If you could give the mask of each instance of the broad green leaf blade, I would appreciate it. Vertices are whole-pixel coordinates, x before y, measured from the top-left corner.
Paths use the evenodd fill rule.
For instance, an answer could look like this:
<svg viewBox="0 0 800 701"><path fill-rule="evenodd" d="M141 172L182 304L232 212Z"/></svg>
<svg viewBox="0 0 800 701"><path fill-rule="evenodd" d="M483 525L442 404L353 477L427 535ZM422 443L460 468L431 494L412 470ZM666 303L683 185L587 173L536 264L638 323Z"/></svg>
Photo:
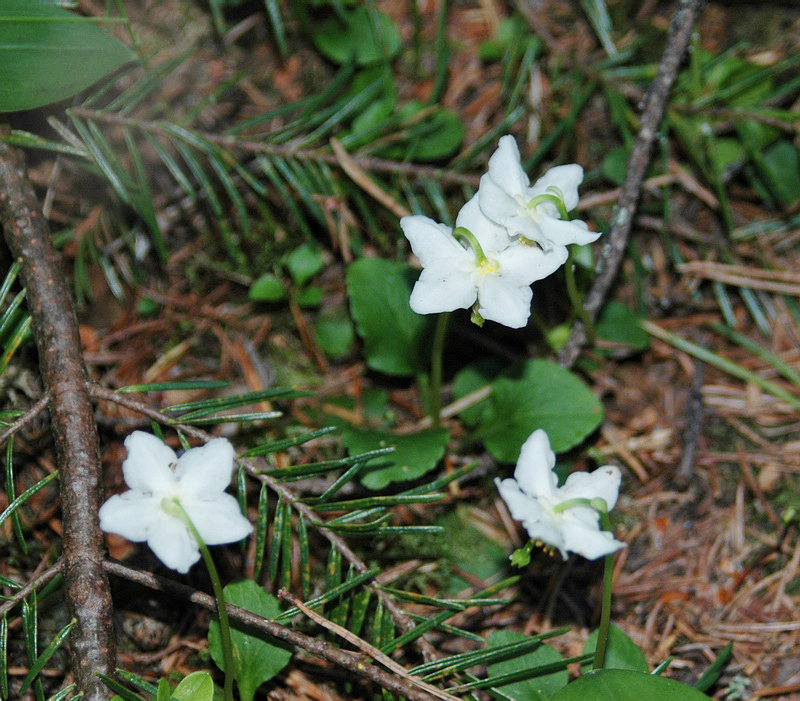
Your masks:
<svg viewBox="0 0 800 701"><path fill-rule="evenodd" d="M395 447L394 453L379 458L361 472L361 483L370 489L378 491L392 482L402 482L418 478L433 469L442 457L449 439L449 433L445 428L431 429L413 434L397 435L384 431L349 428L344 430L342 438L351 456L379 448Z"/></svg>
<svg viewBox="0 0 800 701"><path fill-rule="evenodd" d="M531 678L495 687L513 701L545 701L566 685L569 679L569 672L565 669L547 674L535 675L535 668L560 662L563 658L556 650L544 643L530 652L489 665L488 672L489 677L527 670L531 670ZM497 631L490 636L488 644L490 648L528 639L528 636L512 631Z"/></svg>
<svg viewBox="0 0 800 701"><path fill-rule="evenodd" d="M292 649L277 641L272 641L263 633L246 627L233 621L231 633L234 663L234 672L241 701L252 701L258 687L280 672L288 663L292 655ZM224 592L226 601L265 618L273 619L281 612L277 599L263 590L260 586L251 580L244 580L226 585ZM209 648L214 661L224 672L224 666L219 625L214 619L209 627Z"/></svg>
<svg viewBox="0 0 800 701"><path fill-rule="evenodd" d="M301 245L288 254L286 258L286 265L291 275L296 286L301 288L323 268L323 261L322 254L319 248L307 243Z"/></svg>
<svg viewBox="0 0 800 701"><path fill-rule="evenodd" d="M190 674L183 679L172 693L172 698L178 701L213 701L214 693L214 686L212 678L207 672L201 671L197 671Z"/></svg>
<svg viewBox="0 0 800 701"><path fill-rule="evenodd" d="M604 669L623 669L646 673L650 671L648 663L642 651L624 631L612 624L609 630L609 635L605 658ZM590 635L583 648L583 654L594 653L596 648L598 633L595 629ZM591 669L590 663L584 669Z"/></svg>
<svg viewBox="0 0 800 701"><path fill-rule="evenodd" d="M480 412L476 404L469 418L479 422L476 435L483 440L487 449L498 461L512 463L517 461L522 444L534 430L541 428L547 432L554 453L564 452L580 442L598 426L603 416L602 405L586 385L574 374L550 361L538 359L505 370L492 383L492 393L484 402L488 406ZM478 380L477 376L461 382L461 387L473 389ZM475 373L486 375L486 368L478 368ZM460 385L457 378L456 389Z"/></svg>
<svg viewBox="0 0 800 701"><path fill-rule="evenodd" d="M637 701L708 701L709 697L694 688L669 679L631 670L604 669L587 673L552 696L550 701Z"/></svg>
<svg viewBox="0 0 800 701"><path fill-rule="evenodd" d="M365 7L359 7L345 15L345 21L334 15L316 24L312 30L312 39L321 53L334 62L344 64L353 61L359 65L369 65L389 60L398 53L401 43L400 36L390 17L376 10L371 11Z"/></svg>
<svg viewBox="0 0 800 701"><path fill-rule="evenodd" d="M367 364L370 368L389 375L408 376L426 370L429 364L428 340L432 334L433 317L416 314L409 306L410 293L418 273L409 266L401 263L374 258L363 258L350 265L347 274L347 286L351 309L358 333L364 341L364 351Z"/></svg>
<svg viewBox="0 0 800 701"><path fill-rule="evenodd" d="M637 351L646 350L649 345L649 335L640 326L640 317L625 305L619 302L612 300L605 305L597 322L595 329L598 339L609 342L613 347L625 347Z"/></svg>
<svg viewBox="0 0 800 701"><path fill-rule="evenodd" d="M120 66L136 58L132 51L88 18L84 19L55 5L28 0L3 0L0 8L0 112L8 112L35 108L67 98L81 91Z"/></svg>

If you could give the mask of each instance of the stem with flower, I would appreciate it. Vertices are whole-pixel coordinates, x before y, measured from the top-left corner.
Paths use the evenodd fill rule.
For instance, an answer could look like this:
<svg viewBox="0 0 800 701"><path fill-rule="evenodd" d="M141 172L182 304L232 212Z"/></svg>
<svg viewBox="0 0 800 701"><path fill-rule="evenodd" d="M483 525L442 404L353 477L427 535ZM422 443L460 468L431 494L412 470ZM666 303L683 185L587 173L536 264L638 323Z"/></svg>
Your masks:
<svg viewBox="0 0 800 701"><path fill-rule="evenodd" d="M233 701L234 662L232 648L230 626L222 583L209 550L191 519L177 498L162 500L161 507L164 512L181 520L196 541L210 577L214 594L216 600L224 664L224 683L223 692L225 701Z"/></svg>
<svg viewBox="0 0 800 701"><path fill-rule="evenodd" d="M603 590L600 621L598 629L598 635L593 665L593 669L602 669L604 665L610 627L611 606L614 563L614 553L612 552L604 556L604 567ZM599 514L601 531L611 532L611 526L607 503L603 497L596 497L591 499L579 498L571 499L560 503L553 508L555 513L560 513L574 506L587 506L593 509Z"/></svg>

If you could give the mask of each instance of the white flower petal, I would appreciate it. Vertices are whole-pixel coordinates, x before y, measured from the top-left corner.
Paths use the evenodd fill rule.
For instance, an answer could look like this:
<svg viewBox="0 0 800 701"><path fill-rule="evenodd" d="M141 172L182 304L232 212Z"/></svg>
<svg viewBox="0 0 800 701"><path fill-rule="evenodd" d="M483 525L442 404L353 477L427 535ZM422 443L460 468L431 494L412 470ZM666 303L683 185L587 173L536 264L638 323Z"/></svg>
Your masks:
<svg viewBox="0 0 800 701"><path fill-rule="evenodd" d="M549 193L548 188L553 187L557 188L563 198L567 211L571 211L577 206L579 199L578 188L583 178L583 168L577 164L569 164L551 168L540 178L535 182L530 191L531 199L539 195Z"/></svg>
<svg viewBox="0 0 800 701"><path fill-rule="evenodd" d="M480 208L486 217L500 225L509 228L509 234L513 236L516 232L508 226L507 222L519 213L521 207L518 201L492 179L490 175L486 174L481 177L477 195Z"/></svg>
<svg viewBox="0 0 800 701"><path fill-rule="evenodd" d="M506 229L488 218L481 209L479 203L479 196L477 192L461 209L456 220L456 227L463 227L467 229L476 237L486 256L493 257L496 253L504 250L510 244L510 239Z"/></svg>
<svg viewBox="0 0 800 701"><path fill-rule="evenodd" d="M519 150L514 137L510 135L506 135L500 138L497 149L489 159L488 174L495 183L507 193L512 196L525 196L528 190L530 182L527 175L522 168Z"/></svg>
<svg viewBox="0 0 800 701"><path fill-rule="evenodd" d="M539 428L523 444L513 480L495 481L501 495L506 502L513 517L522 522L532 540L537 540L557 548L565 559L569 551L594 559L615 552L626 544L615 540L612 533L600 529L600 513L591 506L582 504L566 505L568 500L604 498L609 509L615 504L619 486L619 470L613 466L606 466L592 473L573 473L562 488L557 488L557 478L553 470L555 459L546 433ZM567 507L559 510L560 504Z"/></svg>
<svg viewBox="0 0 800 701"><path fill-rule="evenodd" d="M530 314L532 294L530 287L516 285L506 280L503 275L487 275L478 288L477 296L479 305L478 312L484 319L494 321L510 328L522 328L527 324Z"/></svg>
<svg viewBox="0 0 800 701"><path fill-rule="evenodd" d="M571 519L567 516L569 509L565 515L563 526L561 531L565 550L571 551L589 559L596 559L614 552L625 546L625 543L616 540L610 532L600 530L597 526L592 527L576 519Z"/></svg>
<svg viewBox="0 0 800 701"><path fill-rule="evenodd" d="M138 491L131 490L121 495L115 495L109 498L99 509L100 527L103 531L119 535L133 542L142 542L146 540L149 524L158 517L160 509L160 498L155 498Z"/></svg>
<svg viewBox="0 0 800 701"><path fill-rule="evenodd" d="M514 476L522 491L533 497L544 497L552 500L556 494L557 477L553 471L555 464L555 455L550 448L549 438L544 430L536 429L522 446Z"/></svg>
<svg viewBox="0 0 800 701"><path fill-rule="evenodd" d="M239 541L252 531L252 527L248 520L241 513L238 502L232 495L226 493L219 496L212 501L197 501L184 504L184 508L204 541L208 545L214 545Z"/></svg>
<svg viewBox="0 0 800 701"><path fill-rule="evenodd" d="M186 527L178 518L166 516L152 523L148 534L147 543L157 557L168 567L184 574L200 559L200 553L197 544Z"/></svg>
<svg viewBox="0 0 800 701"><path fill-rule="evenodd" d="M572 244L584 245L595 241L602 233L590 231L586 223L580 220L574 220L566 221L550 217L543 217L539 223L541 234L551 246L566 246Z"/></svg>
<svg viewBox="0 0 800 701"><path fill-rule="evenodd" d="M539 246L522 243L514 243L496 257L501 266L503 278L514 285L527 286L550 275L563 265L568 256L568 250L564 247L557 247L544 252Z"/></svg>
<svg viewBox="0 0 800 701"><path fill-rule="evenodd" d="M229 485L234 465L234 448L226 438L215 438L202 446L193 448L187 451L179 458L175 472L176 477L180 485L180 497L181 501L193 499L212 499L220 495Z"/></svg>
<svg viewBox="0 0 800 701"><path fill-rule="evenodd" d="M616 503L618 496L621 480L620 469L613 465L608 465L599 468L591 473L577 472L569 475L563 487L559 488L559 498L563 501L579 498L591 499L598 497L605 499L607 510L612 509Z"/></svg>
<svg viewBox="0 0 800 701"><path fill-rule="evenodd" d="M522 521L527 519L534 521L544 517L546 515L546 511L538 501L521 490L518 483L515 479L505 479L503 480L495 479L495 483L501 496L508 506L511 516L516 520Z"/></svg>
<svg viewBox="0 0 800 701"><path fill-rule="evenodd" d="M445 261L433 264L423 270L412 291L409 302L411 309L420 314L426 314L452 311L461 308L469 308L476 300L478 291L475 285L471 280L469 271L462 270Z"/></svg>
<svg viewBox="0 0 800 701"><path fill-rule="evenodd" d="M414 252L423 267L427 267L443 260L459 261L469 261L469 254L458 242L453 236L450 228L427 217L419 215L405 216L400 221L400 225Z"/></svg>
<svg viewBox="0 0 800 701"><path fill-rule="evenodd" d="M122 466L125 481L130 488L144 492L153 492L169 490L175 482L175 477L170 467L177 459L174 451L156 436L142 431L135 431L125 439L124 443L128 452L128 456Z"/></svg>

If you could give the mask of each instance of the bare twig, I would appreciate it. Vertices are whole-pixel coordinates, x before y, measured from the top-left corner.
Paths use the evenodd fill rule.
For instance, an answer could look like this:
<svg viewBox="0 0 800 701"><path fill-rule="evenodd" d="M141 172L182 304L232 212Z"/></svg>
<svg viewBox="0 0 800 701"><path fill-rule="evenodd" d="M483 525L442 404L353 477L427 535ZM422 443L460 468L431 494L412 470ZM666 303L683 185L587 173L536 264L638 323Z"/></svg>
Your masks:
<svg viewBox="0 0 800 701"><path fill-rule="evenodd" d="M46 409L50 399L49 394L45 393L42 397L35 402L31 407L10 426L0 434L0 445L2 445L10 438L31 422Z"/></svg>
<svg viewBox="0 0 800 701"><path fill-rule="evenodd" d="M285 626L247 611L231 604L227 604L228 613L230 618L262 631L278 640L303 649L315 656L324 659L361 677L372 681L386 689L412 701L428 701L437 697L418 688L404 679L365 662L361 656L332 646L321 640L305 635ZM139 570L131 568L117 562L109 560L104 565L108 572L153 589L166 592L189 600L211 611L216 611L216 602L214 598L185 585Z"/></svg>
<svg viewBox="0 0 800 701"><path fill-rule="evenodd" d="M106 699L109 693L95 673L111 674L115 659L111 597L103 565L104 542L97 519L101 498L101 476L96 426L86 386L86 371L83 361L77 321L67 287L61 271L61 262L52 244L48 227L27 174L21 153L0 141L0 215L7 244L21 267L21 279L26 289L34 337L38 351L40 372L50 400L49 406L60 474L60 491L64 533L63 539L66 600L71 614L78 621L71 638L72 667L78 687L87 701Z"/></svg>
<svg viewBox="0 0 800 701"><path fill-rule="evenodd" d="M288 601L310 619L362 650L366 654L373 658L377 662L415 686L427 691L433 696L444 701L457 701L457 698L446 692L431 686L410 674L404 667L377 648L345 628L336 624L317 613L307 606L299 599L283 588L278 591L278 597Z"/></svg>
<svg viewBox="0 0 800 701"><path fill-rule="evenodd" d="M615 210L610 230L601 249L595 280L585 300L584 305L591 319L595 319L607 296L623 260L632 224L636 211L645 174L650 161L650 151L666 108L668 96L687 48L692 29L705 4L705 0L679 0L670 28L665 49L661 59L657 76L647 96L638 134L631 151L627 166L627 173L618 205ZM582 322L576 322L570 337L558 356L561 365L569 368L575 363L586 340L586 330Z"/></svg>
<svg viewBox="0 0 800 701"><path fill-rule="evenodd" d="M22 587L18 590L6 601L0 607L0 616L11 610L18 603L31 594L34 589L47 583L63 572L64 566L63 559L59 559L54 565L35 576L31 579Z"/></svg>
<svg viewBox="0 0 800 701"><path fill-rule="evenodd" d="M254 477L278 494L299 513L309 521L318 521L318 516L306 505L299 501L292 490L260 471L252 461L240 458L238 462ZM148 405L129 396L120 394L96 384L90 386L90 392L95 398L110 401L138 412L160 423L170 423L171 418L154 409ZM347 543L338 533L320 526L317 531L330 542L344 557L357 573L362 574L368 570L367 565L355 554ZM400 605L387 593L369 583L367 585L386 607L403 633L407 632L415 627L414 621L405 613ZM170 424L189 436L207 442L212 435L193 426ZM432 645L421 636L415 642L426 661L435 660L438 656Z"/></svg>

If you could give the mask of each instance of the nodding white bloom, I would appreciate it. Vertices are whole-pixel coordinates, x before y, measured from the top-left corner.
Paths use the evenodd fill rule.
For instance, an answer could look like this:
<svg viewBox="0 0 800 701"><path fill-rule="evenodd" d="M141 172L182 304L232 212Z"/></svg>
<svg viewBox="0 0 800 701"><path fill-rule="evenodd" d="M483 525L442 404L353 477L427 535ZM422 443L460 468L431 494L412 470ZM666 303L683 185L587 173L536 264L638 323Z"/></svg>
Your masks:
<svg viewBox="0 0 800 701"><path fill-rule="evenodd" d="M606 511L612 509L617 500L621 477L619 469L612 465L601 467L591 473L577 472L570 474L562 487L557 486L558 480L554 470L555 456L550 447L548 435L539 428L523 444L513 479L495 480L496 484L514 519L521 521L531 539L558 549L565 559L569 550L590 559L597 559L624 547L625 543L616 540L610 532L601 530L599 525L600 513L589 502L598 498L604 500Z"/></svg>
<svg viewBox="0 0 800 701"><path fill-rule="evenodd" d="M480 207L484 215L507 230L509 235L517 235L536 242L545 250L575 244L587 244L597 239L601 233L589 231L587 224L580 220L568 220L568 214L578 203L578 187L583 177L583 168L576 164L553 167L531 186L529 179L522 167L519 150L513 136L507 135L500 138L497 150L490 158L488 172L481 177L478 194Z"/></svg>
<svg viewBox="0 0 800 701"><path fill-rule="evenodd" d="M520 328L527 324L532 296L530 284L551 274L563 264L568 256L566 248L544 251L538 246L510 238L504 229L482 215L476 195L462 209L458 216L455 231L424 216L416 215L401 218L401 228L424 269L411 294L410 307L419 314L447 312L460 308L474 307L476 323L488 319L512 328ZM454 236L461 236L468 244L463 246Z"/></svg>
<svg viewBox="0 0 800 701"><path fill-rule="evenodd" d="M176 499L188 515L206 545L213 545L238 541L250 533L253 527L242 514L235 498L226 492L234 466L234 449L227 439L216 437L203 446L187 450L179 459L173 450L156 436L137 430L124 440L129 455L122 465L124 479L131 490L110 498L99 508L101 530L120 535L134 542L146 542L161 561L170 568L185 574L200 557L198 545L185 523L168 507Z"/></svg>

